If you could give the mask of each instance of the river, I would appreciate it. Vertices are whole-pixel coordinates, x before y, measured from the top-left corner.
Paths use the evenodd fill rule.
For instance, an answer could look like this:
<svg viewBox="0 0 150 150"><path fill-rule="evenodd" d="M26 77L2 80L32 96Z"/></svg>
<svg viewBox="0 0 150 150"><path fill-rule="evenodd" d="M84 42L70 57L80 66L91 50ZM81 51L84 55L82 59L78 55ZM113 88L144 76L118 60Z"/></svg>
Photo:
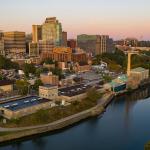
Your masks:
<svg viewBox="0 0 150 150"><path fill-rule="evenodd" d="M114 99L111 104L107 107L106 112L100 116L96 118L89 119L81 122L73 126L55 133L51 133L44 135L40 137L36 137L19 142L16 142L0 147L0 150L140 150L144 149L144 144L150 140L150 86L136 91L130 95L122 95Z"/></svg>

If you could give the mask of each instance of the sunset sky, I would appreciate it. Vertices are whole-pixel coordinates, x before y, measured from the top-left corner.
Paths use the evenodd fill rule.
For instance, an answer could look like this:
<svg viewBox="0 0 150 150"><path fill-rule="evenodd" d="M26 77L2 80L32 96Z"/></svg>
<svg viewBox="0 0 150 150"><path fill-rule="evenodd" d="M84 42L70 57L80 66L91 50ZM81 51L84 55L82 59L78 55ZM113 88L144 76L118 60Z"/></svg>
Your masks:
<svg viewBox="0 0 150 150"><path fill-rule="evenodd" d="M76 38L76 35L81 34L107 34L114 38L114 39L118 39L128 37L136 37L140 40L145 39L150 41L150 0L1 0L0 7L0 30L7 31L11 31L15 30L20 31L24 31L30 34L32 24L42 24L46 17L51 17L56 16L62 24L63 30L68 32L69 38Z"/></svg>

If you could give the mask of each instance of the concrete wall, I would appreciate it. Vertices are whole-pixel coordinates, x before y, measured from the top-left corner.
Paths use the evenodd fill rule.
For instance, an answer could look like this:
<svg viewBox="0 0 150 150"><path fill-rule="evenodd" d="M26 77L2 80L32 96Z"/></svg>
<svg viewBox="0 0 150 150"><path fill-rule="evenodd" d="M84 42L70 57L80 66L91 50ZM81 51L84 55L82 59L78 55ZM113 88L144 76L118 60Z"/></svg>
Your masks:
<svg viewBox="0 0 150 150"><path fill-rule="evenodd" d="M13 91L13 85L3 85L5 86L0 86L0 90L4 91L5 92L9 92Z"/></svg>
<svg viewBox="0 0 150 150"><path fill-rule="evenodd" d="M39 87L39 96L43 98L54 100L57 100L58 96L58 87L56 86L48 88L50 87L40 86Z"/></svg>
<svg viewBox="0 0 150 150"><path fill-rule="evenodd" d="M73 101L78 101L79 99L79 101L85 98L86 98L87 94L86 93L82 93L84 94L76 95L71 97L67 96L62 96L64 95L60 96L59 100L60 99L70 102Z"/></svg>
<svg viewBox="0 0 150 150"><path fill-rule="evenodd" d="M27 137L29 136L38 134L47 132L56 130L61 129L65 127L73 124L82 120L90 117L95 116L103 112L104 111L103 107L99 106L97 106L92 108L79 113L65 118L54 122L49 124L43 125L39 127L29 130L23 130L21 133L21 130L18 134L16 131L16 133L3 136L0 136L0 143L12 140L15 140L20 138Z"/></svg>
<svg viewBox="0 0 150 150"><path fill-rule="evenodd" d="M45 102L47 103L43 103L33 106L29 107L15 111L12 111L8 109L2 108L0 108L1 111L3 111L2 117L3 116L8 119L16 119L21 117L26 116L30 114L32 114L38 111L39 110L43 109L47 109L51 107L51 103L53 102Z"/></svg>

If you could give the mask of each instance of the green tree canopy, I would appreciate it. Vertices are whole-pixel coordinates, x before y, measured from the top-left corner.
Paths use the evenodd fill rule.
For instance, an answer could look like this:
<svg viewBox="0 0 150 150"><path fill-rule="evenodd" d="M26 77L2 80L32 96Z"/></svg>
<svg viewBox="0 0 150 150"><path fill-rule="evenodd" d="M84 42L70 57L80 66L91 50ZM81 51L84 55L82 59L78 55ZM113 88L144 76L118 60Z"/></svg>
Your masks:
<svg viewBox="0 0 150 150"><path fill-rule="evenodd" d="M4 56L0 55L0 69L14 69L18 70L19 68L19 67L18 63L14 62L13 62L9 59L5 58Z"/></svg>
<svg viewBox="0 0 150 150"><path fill-rule="evenodd" d="M29 73L35 74L36 73L36 69L34 65L33 64L29 64L25 63L23 66L23 70L25 74L26 77L29 77Z"/></svg>
<svg viewBox="0 0 150 150"><path fill-rule="evenodd" d="M24 95L26 95L28 93L29 83L25 80L17 80L16 83L16 88L18 89L19 93L19 94Z"/></svg>
<svg viewBox="0 0 150 150"><path fill-rule="evenodd" d="M34 84L33 87L34 90L38 91L40 85L41 87L43 84L41 80L39 79L37 79Z"/></svg>

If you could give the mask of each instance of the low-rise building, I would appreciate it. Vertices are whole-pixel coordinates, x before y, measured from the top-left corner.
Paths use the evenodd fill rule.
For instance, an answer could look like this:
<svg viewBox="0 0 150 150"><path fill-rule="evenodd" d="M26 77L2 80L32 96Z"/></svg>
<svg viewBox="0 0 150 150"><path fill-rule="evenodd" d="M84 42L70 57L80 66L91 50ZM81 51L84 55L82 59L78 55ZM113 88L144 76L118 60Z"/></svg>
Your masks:
<svg viewBox="0 0 150 150"><path fill-rule="evenodd" d="M75 85L59 89L59 93L60 99L64 100L68 102L75 101L79 101L85 98L86 98L87 94L86 92L88 92L86 91L92 87L90 85L82 84L77 84L79 85Z"/></svg>
<svg viewBox="0 0 150 150"><path fill-rule="evenodd" d="M13 90L13 82L9 80L0 80L0 91L1 93L6 92L12 92Z"/></svg>
<svg viewBox="0 0 150 150"><path fill-rule="evenodd" d="M91 70L91 65L87 64L89 63L83 62L79 62L78 64L77 62L74 68L75 72L86 72Z"/></svg>
<svg viewBox="0 0 150 150"><path fill-rule="evenodd" d="M149 69L145 69L141 67L133 69L132 68L130 75L132 78L135 78L140 82L144 80L149 78Z"/></svg>
<svg viewBox="0 0 150 150"><path fill-rule="evenodd" d="M48 85L39 86L39 95L40 97L53 100L57 100L58 98L58 86L53 86L55 85L46 84Z"/></svg>
<svg viewBox="0 0 150 150"><path fill-rule="evenodd" d="M31 96L29 97L25 97L20 99L12 100L14 101L4 102L4 103L0 105L0 115L4 117L4 118L11 119L17 119L21 117L29 115L35 113L40 110L43 109L48 109L55 106L55 103L52 101L48 99L42 98L35 96Z"/></svg>
<svg viewBox="0 0 150 150"><path fill-rule="evenodd" d="M129 79L128 84L129 87L136 88L141 84L143 83L141 82L147 81L145 80L149 79L149 69L145 69L141 67L137 67L139 68L132 69L130 75Z"/></svg>
<svg viewBox="0 0 150 150"><path fill-rule="evenodd" d="M50 73L44 73L40 74L40 78L43 84L45 84L58 85L59 83L59 77L57 75L53 75L52 72L48 72Z"/></svg>

